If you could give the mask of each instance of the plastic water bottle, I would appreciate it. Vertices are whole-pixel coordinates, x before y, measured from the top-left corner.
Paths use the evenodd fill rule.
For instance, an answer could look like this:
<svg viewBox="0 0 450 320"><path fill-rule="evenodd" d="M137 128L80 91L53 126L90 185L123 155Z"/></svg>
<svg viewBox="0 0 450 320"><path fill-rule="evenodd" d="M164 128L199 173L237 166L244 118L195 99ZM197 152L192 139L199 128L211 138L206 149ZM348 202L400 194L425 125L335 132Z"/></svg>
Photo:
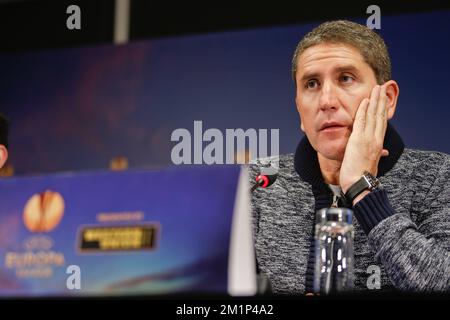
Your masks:
<svg viewBox="0 0 450 320"><path fill-rule="evenodd" d="M322 295L335 294L351 291L354 287L354 263L353 240L354 235L352 222L353 216L352 210L345 208L324 208L316 212L315 239L315 263L314 286L314 292Z"/></svg>

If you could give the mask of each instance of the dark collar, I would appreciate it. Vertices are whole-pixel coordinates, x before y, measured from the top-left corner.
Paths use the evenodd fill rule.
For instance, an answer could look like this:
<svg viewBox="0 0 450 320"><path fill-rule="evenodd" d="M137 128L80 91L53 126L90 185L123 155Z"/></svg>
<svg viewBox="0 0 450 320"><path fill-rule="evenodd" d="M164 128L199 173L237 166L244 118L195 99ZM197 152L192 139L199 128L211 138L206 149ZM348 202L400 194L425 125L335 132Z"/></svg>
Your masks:
<svg viewBox="0 0 450 320"><path fill-rule="evenodd" d="M294 163L295 169L301 178L312 185L318 187L324 186L325 184L320 169L317 157L317 153L313 148L306 136L300 141L295 153ZM401 138L395 129L388 123L383 147L389 151L389 156L380 158L377 177L381 176L391 170L401 155L404 149L404 144Z"/></svg>

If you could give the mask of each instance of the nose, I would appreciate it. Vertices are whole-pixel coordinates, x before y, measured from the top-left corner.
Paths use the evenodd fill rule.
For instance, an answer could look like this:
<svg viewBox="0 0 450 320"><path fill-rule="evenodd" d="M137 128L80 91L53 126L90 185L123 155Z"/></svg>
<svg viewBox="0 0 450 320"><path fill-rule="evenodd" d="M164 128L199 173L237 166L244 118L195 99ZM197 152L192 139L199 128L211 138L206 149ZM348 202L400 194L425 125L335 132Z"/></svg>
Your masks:
<svg viewBox="0 0 450 320"><path fill-rule="evenodd" d="M320 94L319 103L320 109L324 111L331 109L337 109L338 107L338 101L336 93L336 89L332 82L330 81L325 81L322 86Z"/></svg>

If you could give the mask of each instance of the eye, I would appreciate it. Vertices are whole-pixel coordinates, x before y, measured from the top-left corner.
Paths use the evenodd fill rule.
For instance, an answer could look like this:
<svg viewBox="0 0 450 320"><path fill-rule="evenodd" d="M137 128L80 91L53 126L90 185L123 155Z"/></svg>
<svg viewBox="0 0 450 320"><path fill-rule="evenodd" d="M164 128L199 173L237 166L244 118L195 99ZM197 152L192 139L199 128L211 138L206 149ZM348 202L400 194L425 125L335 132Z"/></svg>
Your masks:
<svg viewBox="0 0 450 320"><path fill-rule="evenodd" d="M349 75L343 75L340 77L340 81L344 83L351 83L355 80L354 77L353 77Z"/></svg>
<svg viewBox="0 0 450 320"><path fill-rule="evenodd" d="M307 89L313 89L317 87L318 85L318 81L315 79L311 79L306 82L305 87Z"/></svg>

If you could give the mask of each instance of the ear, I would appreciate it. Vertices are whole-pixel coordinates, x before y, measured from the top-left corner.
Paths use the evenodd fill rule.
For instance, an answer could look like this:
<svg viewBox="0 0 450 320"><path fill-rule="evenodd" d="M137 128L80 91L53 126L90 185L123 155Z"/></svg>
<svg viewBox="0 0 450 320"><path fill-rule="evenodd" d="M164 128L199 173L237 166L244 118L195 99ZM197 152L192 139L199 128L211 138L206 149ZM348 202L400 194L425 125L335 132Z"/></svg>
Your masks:
<svg viewBox="0 0 450 320"><path fill-rule="evenodd" d="M5 146L4 145L0 145L0 169L1 169L7 160L8 156L8 152Z"/></svg>
<svg viewBox="0 0 450 320"><path fill-rule="evenodd" d="M384 85L386 86L387 104L387 118L390 119L394 116L396 108L396 106L399 94L399 87L397 83L393 80L388 80Z"/></svg>
<svg viewBox="0 0 450 320"><path fill-rule="evenodd" d="M298 113L299 113L300 120L301 126L300 126L302 131L305 132L305 131L302 120L301 119L300 106L298 97L296 97L295 100L296 105Z"/></svg>

